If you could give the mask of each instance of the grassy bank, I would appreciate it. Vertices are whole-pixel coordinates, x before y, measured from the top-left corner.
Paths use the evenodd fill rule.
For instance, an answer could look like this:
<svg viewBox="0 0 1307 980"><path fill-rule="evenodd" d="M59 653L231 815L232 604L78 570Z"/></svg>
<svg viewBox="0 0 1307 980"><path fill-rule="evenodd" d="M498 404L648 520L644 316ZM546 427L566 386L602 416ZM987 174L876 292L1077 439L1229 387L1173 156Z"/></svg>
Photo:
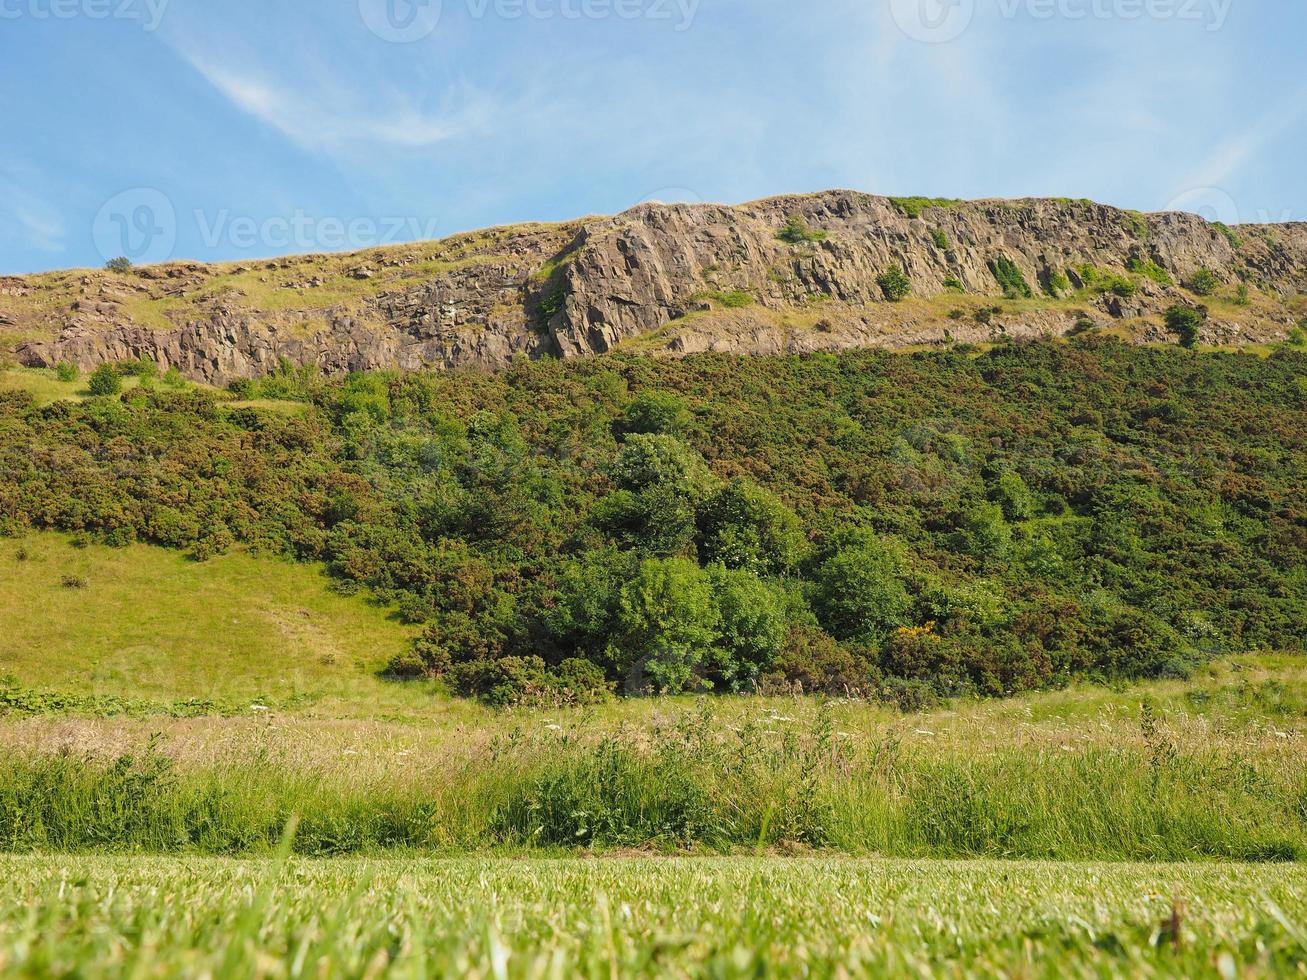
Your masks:
<svg viewBox="0 0 1307 980"><path fill-rule="evenodd" d="M801 719L773 713L724 721L704 707L602 733L534 721L459 748L430 747L441 756L404 767L412 750L400 749L393 765L366 764L352 749L314 765L277 749L277 733L266 729L261 745L178 761L153 743L116 757L67 750L51 753L14 748L0 763L0 847L13 851L243 854L269 851L294 815L300 820L293 848L314 855L410 850L655 848L666 851L719 852L820 849L908 857L1000 857L1080 859L1291 861L1307 857L1307 765L1293 738L1260 743L1244 732L1218 739L1200 738L1168 724L1148 703L1129 732L1091 742L937 745L896 725L843 731L849 711L816 708Z"/></svg>
<svg viewBox="0 0 1307 980"><path fill-rule="evenodd" d="M553 861L506 860L267 862L3 858L0 869L0 971L11 976L248 976L415 977L814 976L1293 976L1307 963L1307 872L1297 867L1081 865L736 859Z"/></svg>

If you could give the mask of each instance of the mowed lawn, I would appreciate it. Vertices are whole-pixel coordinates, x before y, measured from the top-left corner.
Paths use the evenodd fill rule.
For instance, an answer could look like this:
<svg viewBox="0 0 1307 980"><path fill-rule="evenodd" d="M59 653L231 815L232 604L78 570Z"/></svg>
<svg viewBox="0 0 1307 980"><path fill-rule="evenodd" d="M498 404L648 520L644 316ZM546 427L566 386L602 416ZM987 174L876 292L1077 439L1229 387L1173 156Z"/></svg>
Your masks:
<svg viewBox="0 0 1307 980"><path fill-rule="evenodd" d="M90 695L163 700L201 699L246 702L263 697L280 701L300 695L363 694L357 688L377 689L385 683L374 675L408 644L413 631L394 620L387 610L360 598L336 595L321 568L236 552L198 564L180 553L144 545L116 548L94 545L76 548L67 535L43 533L0 542L0 676L20 686Z"/></svg>
<svg viewBox="0 0 1307 980"><path fill-rule="evenodd" d="M219 859L51 858L0 858L0 972L12 976L245 976L290 977L458 976L483 977L758 976L1300 976L1307 966L1307 869L1297 866L1073 864L749 858L546 860L467 858L433 861L246 862Z"/></svg>

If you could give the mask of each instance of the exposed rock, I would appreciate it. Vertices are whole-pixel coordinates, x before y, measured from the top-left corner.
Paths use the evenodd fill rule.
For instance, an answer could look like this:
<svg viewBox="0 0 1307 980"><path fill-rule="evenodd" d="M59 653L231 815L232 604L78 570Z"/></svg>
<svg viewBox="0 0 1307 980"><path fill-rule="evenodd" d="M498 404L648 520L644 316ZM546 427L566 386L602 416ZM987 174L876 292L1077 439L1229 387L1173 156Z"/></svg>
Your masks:
<svg viewBox="0 0 1307 980"><path fill-rule="evenodd" d="M35 339L16 348L20 361L36 365L71 361L88 370L103 362L147 357L211 384L269 372L285 359L331 372L376 368L503 368L515 355L572 357L604 352L626 344L675 353L710 350L762 353L955 342L1066 333L1109 318L1136 328L1140 340L1159 339L1160 314L1173 303L1193 300L1183 288L1134 275L1135 295L1086 294L1074 308L1056 294L1089 286L1087 267L1121 277L1132 259L1153 263L1180 284L1205 267L1226 284L1245 282L1258 291L1256 307L1239 322L1214 317L1204 329L1205 343L1251 343L1281 337L1295 318L1289 303L1307 288L1307 224L1241 228L1239 248L1219 229L1189 214L1140 215L1086 202L1044 200L988 201L929 206L914 214L887 198L836 191L738 205L643 205L620 215L565 224L494 229L424 246L408 245L347 257L299 257L223 268L183 262L135 270L134 295L105 291L102 273L86 281L102 290L70 305L4 310ZM1035 298L981 323L974 310L1003 296L994 268L1001 258L1018 271ZM913 299L887 304L876 277L897 265L911 278ZM0 278L0 296L29 296L62 280ZM796 214L815 233L812 241L787 245L777 233ZM210 278L243 274L250 290L227 284L215 295ZM346 280L369 282L365 297L336 286ZM256 285L287 299L260 307ZM154 300L160 304L148 318L139 311ZM934 302L960 287L968 295Z"/></svg>

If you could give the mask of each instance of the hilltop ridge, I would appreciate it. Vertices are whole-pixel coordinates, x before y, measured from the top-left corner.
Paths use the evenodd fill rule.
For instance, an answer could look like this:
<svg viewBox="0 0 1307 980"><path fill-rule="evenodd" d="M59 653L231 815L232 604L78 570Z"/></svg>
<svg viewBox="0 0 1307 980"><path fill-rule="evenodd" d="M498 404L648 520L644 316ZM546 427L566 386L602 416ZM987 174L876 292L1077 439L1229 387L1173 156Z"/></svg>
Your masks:
<svg viewBox="0 0 1307 980"><path fill-rule="evenodd" d="M1200 338L1205 344L1242 345L1279 340L1307 311L1299 294L1307 292L1307 224L1223 226L1186 213L1141 214L1081 200L1043 199L964 201L882 197L839 190L739 204L644 204L614 216L493 228L446 239L342 253L216 264L175 262L126 271L79 270L0 278L0 348L29 367L71 362L86 370L105 362L144 358L208 384L264 375L284 362L314 365L326 373L383 368L502 368L517 355L575 357L622 349L673 354L710 350L752 354L906 346L1063 334L1098 327L1133 341L1167 341L1161 314L1174 303L1205 304L1211 311ZM885 275L901 268L909 295L900 300Z"/></svg>

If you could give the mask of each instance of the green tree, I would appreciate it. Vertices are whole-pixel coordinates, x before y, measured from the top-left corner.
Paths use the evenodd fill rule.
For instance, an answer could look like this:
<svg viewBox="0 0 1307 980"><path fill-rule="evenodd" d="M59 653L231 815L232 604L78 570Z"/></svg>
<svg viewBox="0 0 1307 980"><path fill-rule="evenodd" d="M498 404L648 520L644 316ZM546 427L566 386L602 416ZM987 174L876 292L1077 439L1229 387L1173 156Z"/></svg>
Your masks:
<svg viewBox="0 0 1307 980"><path fill-rule="evenodd" d="M1177 335L1180 345L1189 349L1197 345L1200 334L1200 330L1208 315L1206 307L1195 307L1177 304L1172 306L1166 311L1165 320L1168 331Z"/></svg>
<svg viewBox="0 0 1307 980"><path fill-rule="evenodd" d="M813 609L824 628L836 639L879 645L892 630L903 623L910 604L909 596L900 575L899 559L876 540L868 539L842 548L825 559L816 569Z"/></svg>
<svg viewBox="0 0 1307 980"><path fill-rule="evenodd" d="M797 517L777 496L745 479L735 479L709 496L698 512L701 557L707 563L719 563L730 569L747 569L762 574L779 574L792 567L801 556L805 543L802 528Z"/></svg>
<svg viewBox="0 0 1307 980"><path fill-rule="evenodd" d="M609 655L626 678L628 690L634 693L649 686L663 693L678 693L689 689L718 637L719 615L710 578L696 563L682 558L647 559L622 590L619 603L618 633Z"/></svg>
<svg viewBox="0 0 1307 980"><path fill-rule="evenodd" d="M116 367L109 364L103 364L96 368L89 378L88 387L91 394L98 396L113 396L121 393L123 389L122 379Z"/></svg>
<svg viewBox="0 0 1307 980"><path fill-rule="evenodd" d="M963 548L966 553L983 561L1001 560L1006 557L1011 544L1011 530L1005 521L1003 509L999 505L985 501L978 503L965 513L959 533Z"/></svg>
<svg viewBox="0 0 1307 980"><path fill-rule="evenodd" d="M734 571L718 566L709 571L715 601L719 615L719 637L706 662L724 686L733 691L748 690L761 675L771 670L784 645L788 628L787 615L788 599L783 590L747 571Z"/></svg>

